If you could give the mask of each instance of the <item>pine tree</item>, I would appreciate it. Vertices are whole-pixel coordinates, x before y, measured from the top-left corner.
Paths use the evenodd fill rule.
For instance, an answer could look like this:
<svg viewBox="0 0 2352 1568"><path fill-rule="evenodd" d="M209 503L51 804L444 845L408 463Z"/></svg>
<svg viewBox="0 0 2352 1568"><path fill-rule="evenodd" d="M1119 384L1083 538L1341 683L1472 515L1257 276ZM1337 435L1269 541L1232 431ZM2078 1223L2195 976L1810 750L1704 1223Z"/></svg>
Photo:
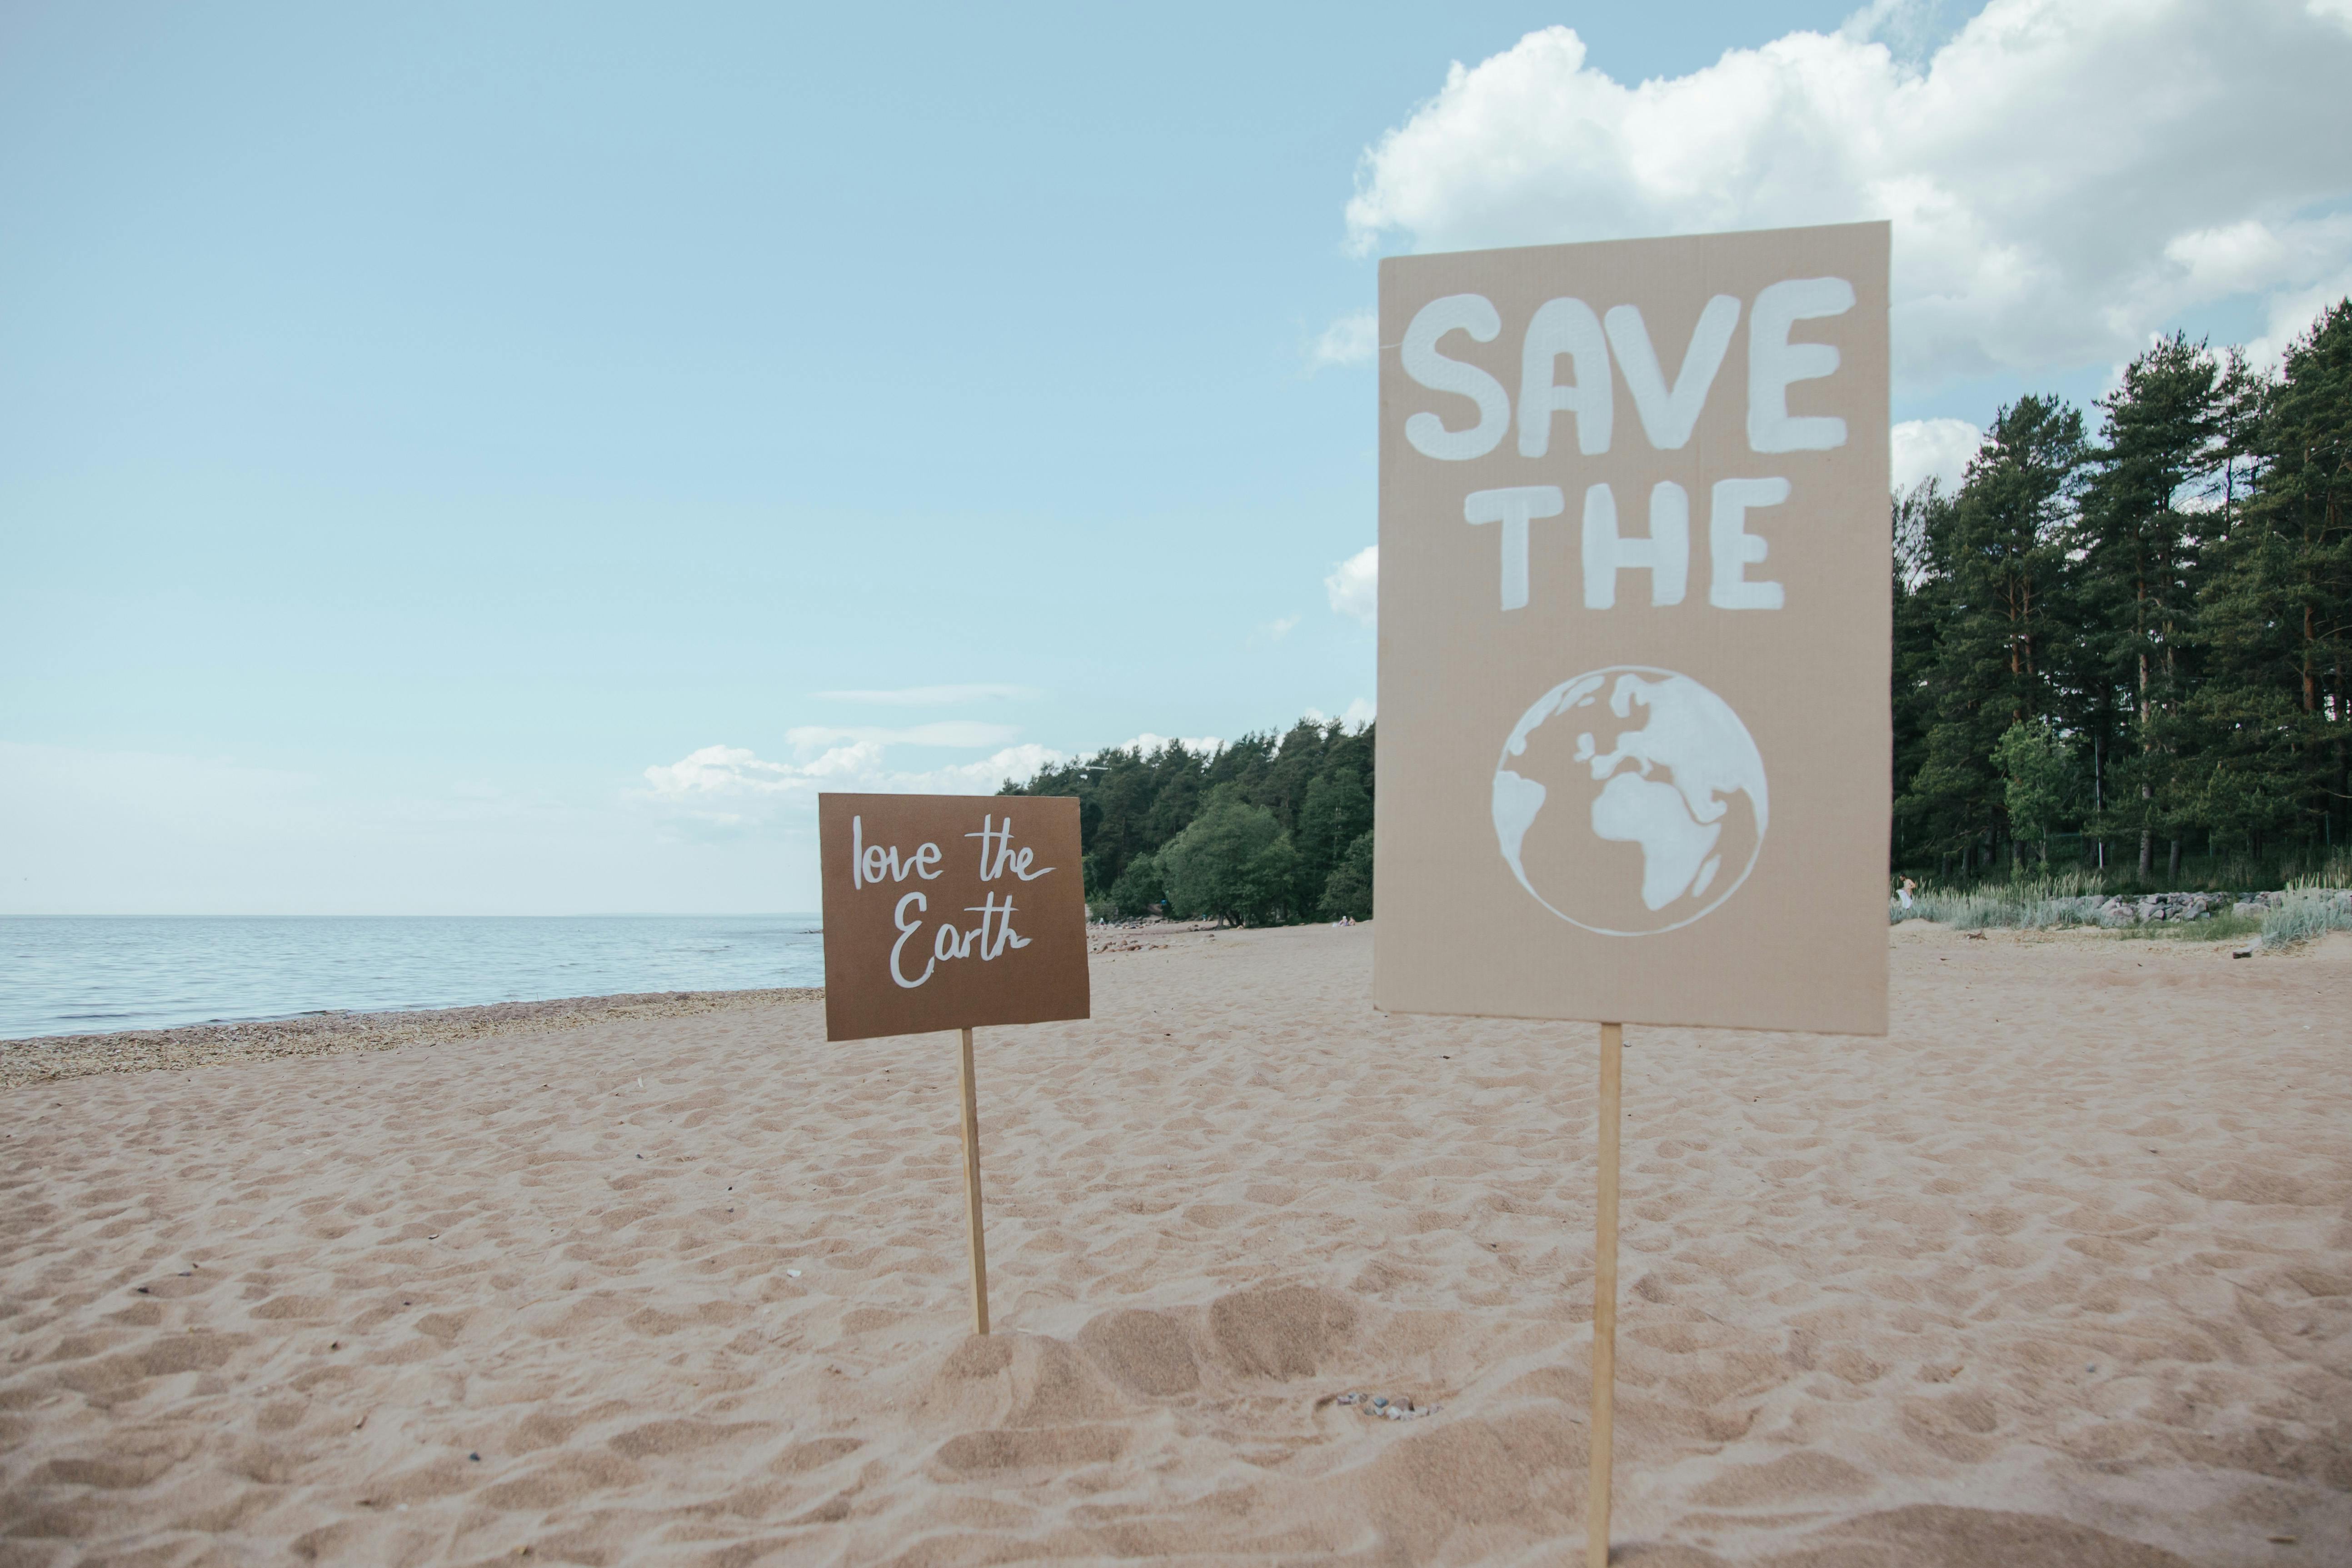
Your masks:
<svg viewBox="0 0 2352 1568"><path fill-rule="evenodd" d="M2084 444L2082 413L2054 398L2031 395L2000 410L1948 508L1929 508L1923 518L1927 575L1937 581L1936 652L1923 685L1932 712L1925 727L1924 753L1901 807L1939 848L1969 852L1977 842L2016 844L2008 830L2004 783L1992 760L1995 745L2012 724L2053 715L2069 572L2065 529Z"/></svg>
<svg viewBox="0 0 2352 1568"><path fill-rule="evenodd" d="M1891 686L1895 851L1898 865L1929 851L1948 857L1956 846L1937 811L1937 795L1916 786L1928 758L1928 737L1936 714L1932 680L1941 624L1948 598L1948 579L1937 569L1929 542L1950 502L1932 476L1892 501L1894 541Z"/></svg>
<svg viewBox="0 0 2352 1568"><path fill-rule="evenodd" d="M2170 839L2169 875L2178 874L2181 832L2197 817L2190 730L2182 707L2197 674L2191 667L2204 522L2193 506L2220 468L2221 368L2205 346L2177 334L2160 341L2126 367L2120 386L2098 404L2105 416L2103 439L2093 454L2076 529L2087 667L2116 698L2095 706L2120 711L2123 745L2114 773L2123 790L2105 790L2106 823L2137 837L2139 875L2151 875L2154 840L2160 835Z"/></svg>
<svg viewBox="0 0 2352 1568"><path fill-rule="evenodd" d="M2214 552L2218 562L2200 606L2212 675L2193 704L2214 752L2200 792L2215 826L2257 856L2267 840L2343 844L2352 791L2352 691L2347 691L2347 667L2352 667L2352 302L2339 302L2289 350L2275 385L2238 390L2236 425L2250 482ZM2230 467L2231 500L2236 498L2236 467Z"/></svg>

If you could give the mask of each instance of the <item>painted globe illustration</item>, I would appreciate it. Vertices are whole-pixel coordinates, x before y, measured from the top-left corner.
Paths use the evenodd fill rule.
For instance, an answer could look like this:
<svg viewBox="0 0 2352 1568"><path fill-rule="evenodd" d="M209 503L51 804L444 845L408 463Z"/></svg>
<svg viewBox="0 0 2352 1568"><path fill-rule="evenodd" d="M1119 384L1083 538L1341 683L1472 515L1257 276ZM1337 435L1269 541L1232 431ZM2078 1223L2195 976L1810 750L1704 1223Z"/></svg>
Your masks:
<svg viewBox="0 0 2352 1568"><path fill-rule="evenodd" d="M1527 710L1507 741L1493 780L1492 815L1502 855L1523 888L1561 920L1601 934L1635 936L1671 931L1696 921L1725 902L1748 878L1760 850L1769 820L1767 781L1760 755L1745 724L1724 699L1689 677L1664 669L1620 665L1589 672L1555 687Z"/></svg>

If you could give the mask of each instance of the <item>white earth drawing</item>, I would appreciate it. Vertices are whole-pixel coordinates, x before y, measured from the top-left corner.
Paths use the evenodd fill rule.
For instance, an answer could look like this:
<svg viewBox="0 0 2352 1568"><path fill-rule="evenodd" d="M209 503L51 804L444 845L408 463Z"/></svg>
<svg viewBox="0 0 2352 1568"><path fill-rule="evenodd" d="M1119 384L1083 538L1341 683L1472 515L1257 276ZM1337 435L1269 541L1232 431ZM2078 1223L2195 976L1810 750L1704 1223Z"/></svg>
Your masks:
<svg viewBox="0 0 2352 1568"><path fill-rule="evenodd" d="M1721 905L1744 883L1757 861L1769 821L1768 783L1759 749L1737 712L1715 692L1687 676L1659 668L1619 665L1582 674L1551 689L1527 710L1506 742L1493 781L1492 816L1503 857L1520 884L1551 912L1579 927L1607 935L1653 935L1690 924Z"/></svg>

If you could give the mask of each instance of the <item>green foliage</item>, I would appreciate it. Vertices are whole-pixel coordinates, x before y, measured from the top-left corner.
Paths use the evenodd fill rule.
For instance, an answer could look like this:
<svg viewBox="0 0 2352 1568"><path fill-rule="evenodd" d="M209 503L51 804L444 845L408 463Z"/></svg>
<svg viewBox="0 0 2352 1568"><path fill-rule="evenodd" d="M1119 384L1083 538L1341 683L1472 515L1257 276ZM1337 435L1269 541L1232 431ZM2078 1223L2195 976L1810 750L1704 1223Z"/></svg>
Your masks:
<svg viewBox="0 0 2352 1568"><path fill-rule="evenodd" d="M2047 863L2047 835L2057 826L2069 799L2073 773L2072 748L2048 719L2013 723L1995 746L1991 761L2005 780L2004 804L2017 837L2038 842L2044 846L2043 861Z"/></svg>
<svg viewBox="0 0 2352 1568"><path fill-rule="evenodd" d="M1355 842L1370 832L1372 822L1372 801L1356 767L1343 761L1318 773L1307 786L1300 808L1296 836L1301 864L1301 884L1296 902L1303 911L1317 909L1331 876L1336 875ZM1364 899L1369 903L1369 870L1366 867Z"/></svg>
<svg viewBox="0 0 2352 1568"><path fill-rule="evenodd" d="M1927 485L1895 500L1894 724L1895 863L1948 881L2018 868L2022 844L2152 885L2250 886L2324 863L2352 841L2352 300L2327 310L2271 377L2176 333L2147 349L2097 406L2097 432L2056 399L2029 396L2002 410L1957 492Z"/></svg>
<svg viewBox="0 0 2352 1568"><path fill-rule="evenodd" d="M1980 825L1990 827L1994 843L2008 838L2004 781L1991 761L1996 744L2011 725L2051 716L2056 710L2063 634L2062 583L2068 564L2063 523L2084 454L2082 414L2054 399L2030 395L2000 411L1958 492L1948 501L1931 494L1917 505L1917 579L1904 623L1927 644L1897 661L1916 683L1910 700L1924 752L1898 808L1926 840L1941 847L1973 842Z"/></svg>
<svg viewBox="0 0 2352 1568"><path fill-rule="evenodd" d="M1376 736L1370 724L1351 731L1336 721L1302 721L1284 734L1253 733L1228 745L1199 749L1171 742L1151 749L1112 749L1005 788L1004 794L1075 795L1080 803L1084 879L1089 905L1135 916L1163 901L1175 912L1261 923L1315 919L1332 878L1372 824ZM1250 817L1254 848L1239 869L1225 864L1232 845L1220 836L1193 872L1205 878L1212 863L1224 868L1207 882L1184 880L1176 868L1209 842L1203 836L1171 859L1168 851L1208 813L1213 800L1263 811L1277 831L1270 837ZM1219 820L1218 836L1239 831L1229 811ZM1368 910L1370 862L1361 866Z"/></svg>
<svg viewBox="0 0 2352 1568"><path fill-rule="evenodd" d="M1289 917L1299 858L1290 836L1269 809L1246 803L1236 785L1218 785L1193 821L1158 852L1171 912L1182 919L1208 917L1240 924L1276 924Z"/></svg>
<svg viewBox="0 0 2352 1568"><path fill-rule="evenodd" d="M1374 835L1369 830L1355 839L1328 877L1318 906L1319 912L1327 921L1347 918L1360 921L1373 919L1372 889Z"/></svg>
<svg viewBox="0 0 2352 1568"><path fill-rule="evenodd" d="M1118 915L1129 918L1139 917L1152 912L1154 907L1163 902L1167 896L1158 858L1148 852L1130 860L1108 890L1108 900Z"/></svg>
<svg viewBox="0 0 2352 1568"><path fill-rule="evenodd" d="M2291 890L2340 889L2352 889L2352 848L2335 848L2318 860L2310 869L2291 871L2286 878L2285 886Z"/></svg>

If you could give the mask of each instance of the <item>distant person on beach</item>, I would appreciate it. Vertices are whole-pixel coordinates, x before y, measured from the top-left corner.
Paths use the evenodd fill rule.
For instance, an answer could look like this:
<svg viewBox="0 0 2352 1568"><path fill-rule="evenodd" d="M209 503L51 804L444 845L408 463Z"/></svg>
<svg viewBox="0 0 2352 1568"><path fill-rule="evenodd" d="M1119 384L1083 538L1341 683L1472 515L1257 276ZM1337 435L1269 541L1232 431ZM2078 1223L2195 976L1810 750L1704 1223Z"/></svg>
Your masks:
<svg viewBox="0 0 2352 1568"><path fill-rule="evenodd" d="M1916 887L1916 881L1906 877L1902 882L1898 889L1897 894L1902 908L1907 910L1914 907L1913 895Z"/></svg>

